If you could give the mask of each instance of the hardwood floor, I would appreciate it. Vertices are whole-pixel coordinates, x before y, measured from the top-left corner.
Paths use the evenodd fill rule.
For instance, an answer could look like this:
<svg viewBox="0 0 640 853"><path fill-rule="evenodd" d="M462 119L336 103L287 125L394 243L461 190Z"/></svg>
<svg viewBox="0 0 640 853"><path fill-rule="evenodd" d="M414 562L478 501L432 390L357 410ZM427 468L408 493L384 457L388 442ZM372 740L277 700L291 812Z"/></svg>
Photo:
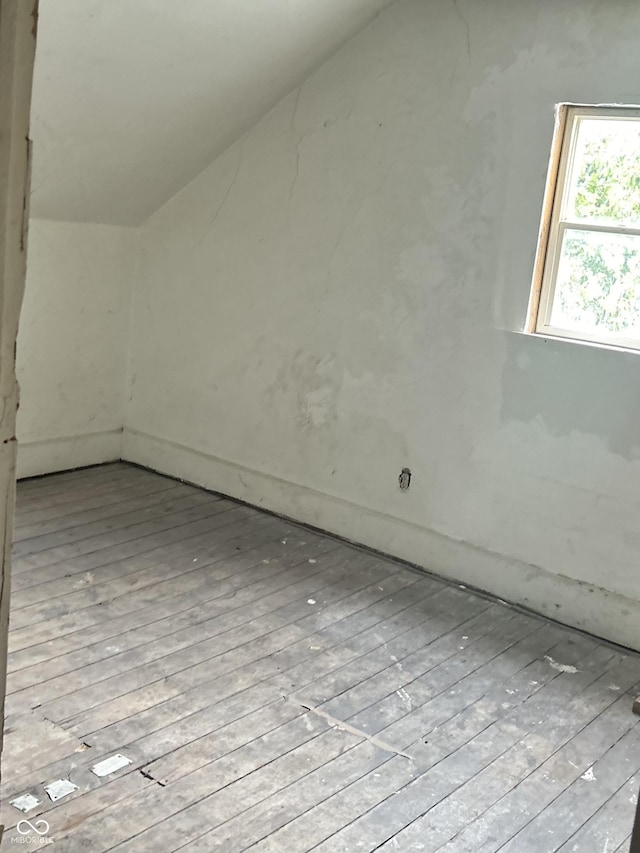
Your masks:
<svg viewBox="0 0 640 853"><path fill-rule="evenodd" d="M184 850L269 852L418 851L449 853L561 853L627 850L640 780L640 727L630 708L640 677L640 658L253 509L123 463L21 482L16 517L2 815L6 845L33 832L21 819L46 832L53 850L131 853ZM107 776L96 776L90 768L118 753L131 762ZM43 786L60 779L74 782L76 790L52 803ZM9 801L29 792L41 803L23 815Z"/></svg>

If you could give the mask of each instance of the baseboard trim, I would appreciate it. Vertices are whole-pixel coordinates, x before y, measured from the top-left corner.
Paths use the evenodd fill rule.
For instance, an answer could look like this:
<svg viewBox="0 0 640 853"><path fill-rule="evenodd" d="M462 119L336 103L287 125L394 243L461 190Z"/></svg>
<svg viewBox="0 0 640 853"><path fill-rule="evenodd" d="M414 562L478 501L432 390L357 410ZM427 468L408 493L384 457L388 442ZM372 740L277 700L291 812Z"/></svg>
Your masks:
<svg viewBox="0 0 640 853"><path fill-rule="evenodd" d="M122 459L217 492L319 529L400 560L456 583L469 586L510 603L621 646L640 651L640 602L600 588L449 537L441 533L322 492L232 462L141 431L125 427L122 439Z"/></svg>
<svg viewBox="0 0 640 853"><path fill-rule="evenodd" d="M30 442L18 442L17 463L17 478L20 479L116 461L121 458L122 430L118 429Z"/></svg>

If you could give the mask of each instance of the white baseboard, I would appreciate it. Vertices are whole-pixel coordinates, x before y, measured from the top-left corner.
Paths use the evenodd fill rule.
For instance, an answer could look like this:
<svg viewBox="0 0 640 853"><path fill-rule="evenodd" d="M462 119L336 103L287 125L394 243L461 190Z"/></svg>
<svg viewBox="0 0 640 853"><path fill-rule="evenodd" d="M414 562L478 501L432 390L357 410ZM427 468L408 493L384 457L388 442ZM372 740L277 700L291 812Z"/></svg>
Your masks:
<svg viewBox="0 0 640 853"><path fill-rule="evenodd" d="M500 598L621 645L640 650L640 602L617 594L469 544L401 519L243 466L134 429L124 428L122 454L124 459L244 501L313 526L404 560L442 577L483 590Z"/></svg>
<svg viewBox="0 0 640 853"><path fill-rule="evenodd" d="M17 461L17 479L118 460L121 456L122 430L107 431L29 442L18 442Z"/></svg>

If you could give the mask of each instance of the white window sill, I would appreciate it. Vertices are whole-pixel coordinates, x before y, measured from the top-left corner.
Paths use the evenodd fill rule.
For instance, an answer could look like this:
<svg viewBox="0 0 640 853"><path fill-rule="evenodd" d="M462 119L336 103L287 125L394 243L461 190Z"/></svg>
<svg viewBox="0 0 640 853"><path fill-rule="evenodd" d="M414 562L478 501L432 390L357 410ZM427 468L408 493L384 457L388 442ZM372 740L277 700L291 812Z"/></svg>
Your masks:
<svg viewBox="0 0 640 853"><path fill-rule="evenodd" d="M535 339L545 343L553 342L554 343L567 344L571 346L578 346L593 349L621 353L628 355L640 356L640 348L636 348L619 345L573 338L566 336L535 332L531 332L524 330L511 330L511 333L531 339Z"/></svg>

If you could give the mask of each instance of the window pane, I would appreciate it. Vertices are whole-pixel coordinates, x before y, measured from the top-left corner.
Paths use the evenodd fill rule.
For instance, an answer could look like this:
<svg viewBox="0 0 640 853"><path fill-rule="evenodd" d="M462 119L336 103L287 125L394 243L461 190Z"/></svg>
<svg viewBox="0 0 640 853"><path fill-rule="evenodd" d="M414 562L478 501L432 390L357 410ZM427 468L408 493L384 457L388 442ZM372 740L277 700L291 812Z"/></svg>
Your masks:
<svg viewBox="0 0 640 853"><path fill-rule="evenodd" d="M640 119L592 119L584 118L579 121L574 163L571 174L567 208L565 218L570 220L635 227L640 226Z"/></svg>
<svg viewBox="0 0 640 853"><path fill-rule="evenodd" d="M609 337L613 340L617 338L640 338L640 237L635 236L573 230L567 229L564 234L551 318L551 326L576 333Z"/></svg>

